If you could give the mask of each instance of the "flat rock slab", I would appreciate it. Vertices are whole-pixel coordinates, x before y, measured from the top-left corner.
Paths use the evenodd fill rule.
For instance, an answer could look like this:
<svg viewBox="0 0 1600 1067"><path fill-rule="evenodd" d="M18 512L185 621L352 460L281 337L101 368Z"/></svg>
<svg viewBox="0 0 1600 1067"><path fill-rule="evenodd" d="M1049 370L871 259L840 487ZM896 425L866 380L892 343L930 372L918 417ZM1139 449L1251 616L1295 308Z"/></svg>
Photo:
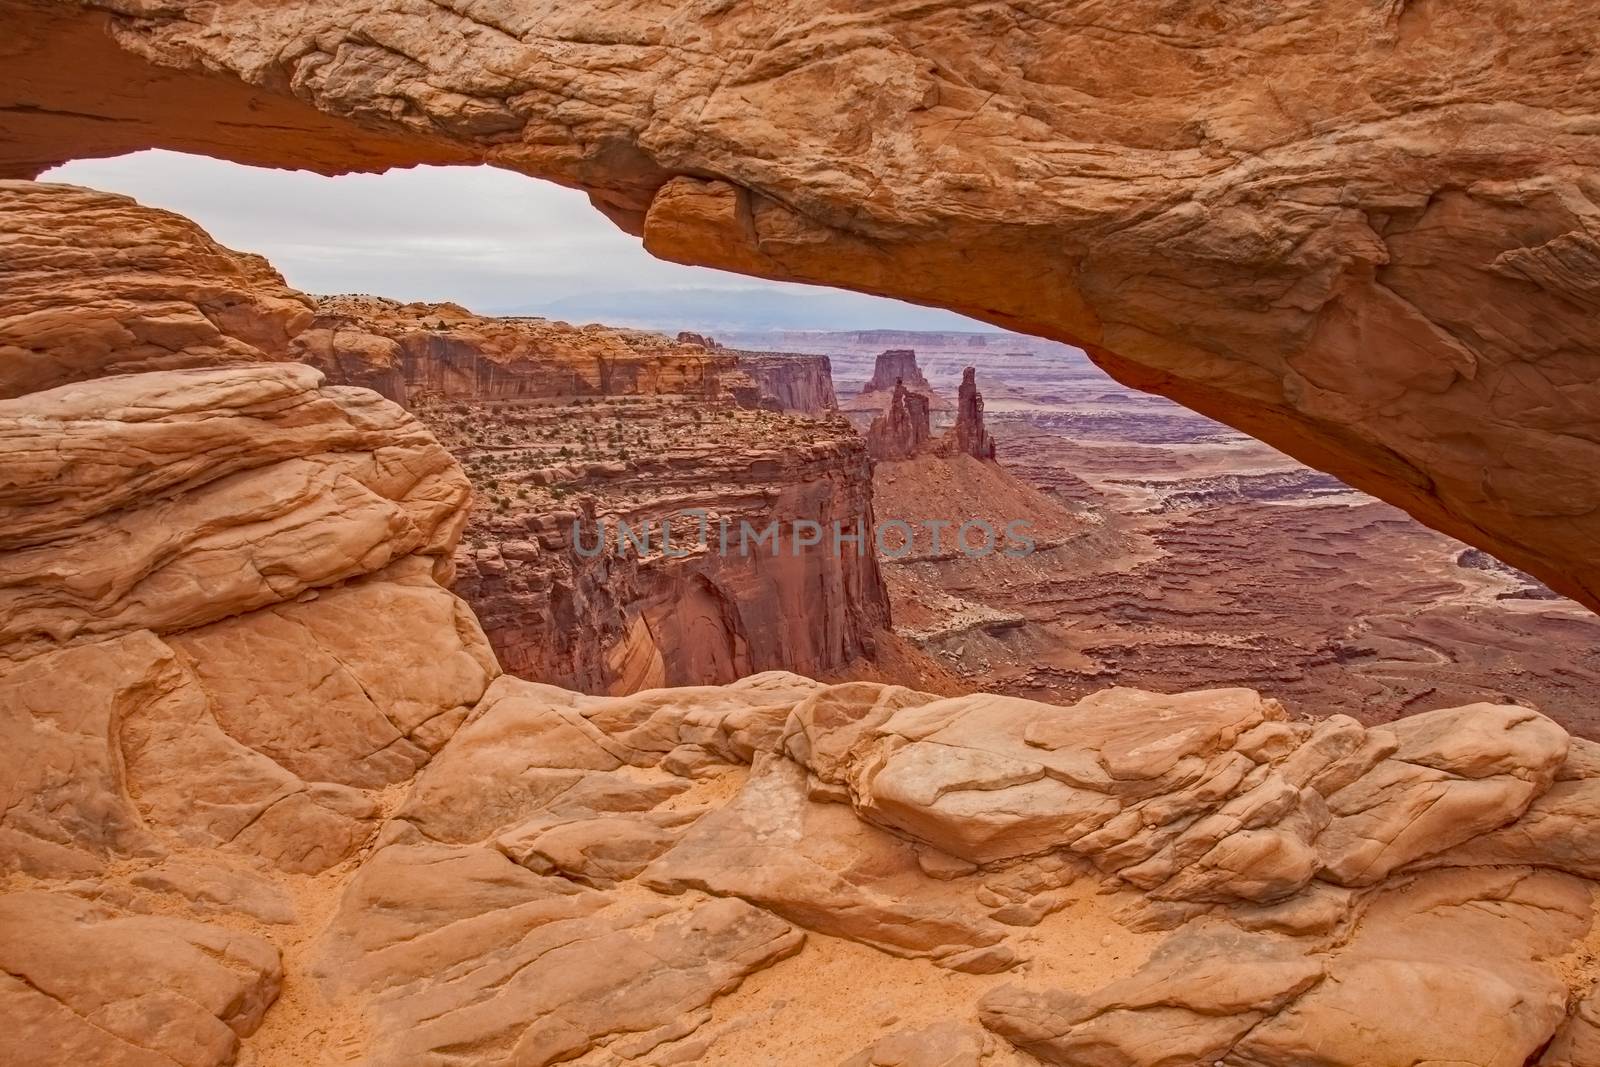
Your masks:
<svg viewBox="0 0 1600 1067"><path fill-rule="evenodd" d="M472 1049L474 1064L535 1067L567 1060L600 1046L613 1046L633 1056L690 1033L707 1017L706 1006L750 974L799 951L804 935L774 916L736 899L667 899L647 894L611 895L527 871L491 848L397 845L381 850L352 881L325 941L323 975L330 988L363 1001L379 1036L369 1062L375 1067L455 1067L462 1049Z"/></svg>
<svg viewBox="0 0 1600 1067"><path fill-rule="evenodd" d="M893 954L925 956L954 965L996 970L1015 962L1012 950L1000 944L1008 931L988 915L975 898L976 884L934 880L922 870L913 844L859 820L846 806L808 800L805 769L784 758L760 758L744 789L729 804L697 821L681 842L648 867L639 878L643 885L672 894L692 889L745 899L810 929L872 945Z"/></svg>
<svg viewBox="0 0 1600 1067"><path fill-rule="evenodd" d="M1234 1067L1315 1063L1329 1067L1371 1067L1375 1064L1458 1063L1486 1067L1523 1067L1549 1042L1566 1016L1567 989L1551 960L1571 950L1593 921L1589 884L1566 874L1506 869L1437 872L1375 897L1346 942L1245 932L1226 920L1199 921L1175 934L1138 973L1089 995L1012 985L990 992L980 1006L984 1025L1049 1063L1155 1067L1218 1062ZM1566 1044L1579 1048L1592 1039L1583 1023L1575 1022L1564 1031Z"/></svg>
<svg viewBox="0 0 1600 1067"><path fill-rule="evenodd" d="M0 1039L0 1062L35 1067L75 1067L92 1064L108 1067L213 1067L234 1062L241 1038L254 1032L277 993L283 977L278 950L259 938L184 919L128 915L61 893L26 891L0 896Z"/></svg>

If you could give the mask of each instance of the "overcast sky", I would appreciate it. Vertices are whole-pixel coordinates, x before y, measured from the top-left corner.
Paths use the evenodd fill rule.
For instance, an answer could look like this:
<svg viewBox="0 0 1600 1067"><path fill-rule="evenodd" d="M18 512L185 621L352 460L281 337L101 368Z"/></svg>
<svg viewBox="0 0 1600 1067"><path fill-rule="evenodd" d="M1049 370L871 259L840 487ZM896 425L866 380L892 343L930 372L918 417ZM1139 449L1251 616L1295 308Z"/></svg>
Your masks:
<svg viewBox="0 0 1600 1067"><path fill-rule="evenodd" d="M728 304L758 317L782 311L818 317L815 328L994 329L948 313L871 297L769 282L657 260L592 208L582 193L489 167L432 167L329 178L307 172L263 169L162 151L148 151L112 159L75 161L41 177L128 194L145 204L170 209L191 218L228 247L264 254L294 287L314 293L369 292L406 300L451 300L483 313L518 311L559 315L564 304L583 316L624 318L631 308L661 305L664 291L685 290L685 307L706 307L709 289L728 292ZM629 295L635 291L650 291L652 302Z"/></svg>

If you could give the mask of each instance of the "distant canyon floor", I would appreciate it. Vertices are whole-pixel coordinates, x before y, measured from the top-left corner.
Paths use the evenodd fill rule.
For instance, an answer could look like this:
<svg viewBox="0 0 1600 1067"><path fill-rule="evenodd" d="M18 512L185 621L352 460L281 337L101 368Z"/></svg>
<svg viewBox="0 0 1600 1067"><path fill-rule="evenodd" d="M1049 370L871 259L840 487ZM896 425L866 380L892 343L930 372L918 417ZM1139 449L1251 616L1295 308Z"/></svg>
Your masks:
<svg viewBox="0 0 1600 1067"><path fill-rule="evenodd" d="M877 331L865 334L774 333L736 336L735 344L829 353L841 403L858 391L883 347L913 347L937 394L953 396L962 365L976 364L1004 478L983 473L973 461L929 456L878 465L874 478L878 517L1007 520L1031 515L1044 532L1038 551L1026 560L921 551L883 565L897 632L912 638L968 688L1066 703L1113 684L1175 692L1220 685L1252 686L1306 715L1349 714L1369 724L1483 699L1537 706L1583 737L1599 738L1600 620L1537 582L1270 448L1168 401L1120 387L1070 348L1031 338Z"/></svg>

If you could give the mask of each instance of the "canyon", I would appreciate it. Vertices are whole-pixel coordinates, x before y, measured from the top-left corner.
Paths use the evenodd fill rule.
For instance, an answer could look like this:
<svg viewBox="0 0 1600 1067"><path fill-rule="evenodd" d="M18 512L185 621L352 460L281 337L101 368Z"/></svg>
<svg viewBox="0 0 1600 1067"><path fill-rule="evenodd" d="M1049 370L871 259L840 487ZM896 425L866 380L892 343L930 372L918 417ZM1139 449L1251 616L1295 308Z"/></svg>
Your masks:
<svg viewBox="0 0 1600 1067"><path fill-rule="evenodd" d="M869 463L860 442L839 419L826 417L833 395L825 358L737 354L691 334L674 342L655 334L524 318L483 318L449 305L402 305L376 297L321 297L316 318L291 344L290 356L323 370L332 382L369 387L411 409L465 467L477 500L455 555L456 591L473 607L503 668L513 673L589 693L620 694L671 685L724 683L775 668L821 677L869 660L889 622L887 596L872 552L834 553L823 540L802 546L796 523L849 530L874 526Z"/></svg>
<svg viewBox="0 0 1600 1067"><path fill-rule="evenodd" d="M1312 1054L1349 1064L1506 1048L1493 1062L1580 1063L1595 1037L1588 1014L1565 1011L1596 965L1591 923L1596 750L1530 709L1482 704L1412 716L1379 730L1338 715L1312 725L1244 688L1172 696L1114 688L1065 708L1002 696L944 698L874 681L829 685L774 671L731 683L597 698L503 674L469 609L440 586L466 515L468 479L415 418L369 391L328 385L313 367L273 362L144 372L87 380L0 402L0 428L11 441L4 568L29 607L5 635L7 735L0 1049L11 1063L459 1063L555 1064L818 1062L1078 1062L1086 1049L1109 1049L1133 1062L1300 1062ZM96 602L72 593L92 561L118 575L139 542L159 565L142 585ZM30 564L42 552L85 561L67 573ZM1361 1016L1357 1040L1337 1021Z"/></svg>
<svg viewBox="0 0 1600 1067"><path fill-rule="evenodd" d="M1600 685L1600 625L1584 607L1552 593L1534 579L1423 527L1407 516L1232 430L1162 399L1122 388L1068 346L1010 334L788 333L732 337L738 341L831 351L844 390L871 374L881 345L912 346L936 396L958 392L965 363L981 362L986 428L997 441L1000 463L989 470L930 457L878 464L874 477L877 513L947 521L1031 519L1041 548L1031 559L971 558L924 544L907 558L883 560L897 630L950 668L965 688L1066 703L1112 684L1171 691L1244 683L1272 693L1295 712L1319 717L1336 711L1376 725L1403 713L1486 699L1532 703L1583 736L1600 737L1592 696Z"/></svg>
<svg viewBox="0 0 1600 1067"><path fill-rule="evenodd" d="M1593 627L1596 494L1592 304L1593 19L1576 3L1187 5L655 6L172 3L3 1L10 60L0 119L0 475L0 1061L32 1064L623 1067L1118 1065L1587 1067L1600 1062L1600 765L1586 665L1551 662ZM666 336L291 289L263 258L221 247L189 221L109 194L28 180L55 161L155 145L323 171L482 161L575 185L660 257L913 298L1047 338L953 337L926 354L929 388L956 396L946 427L893 386L929 439L873 468L866 440L826 407L816 359L773 369L798 343ZM974 571L913 536L902 566L798 555L775 570L647 555L585 575L568 519L655 515L681 502L756 521L1014 506L1038 520L1036 552ZM1083 362L1036 367L1051 340L1076 343L1095 364L1266 443L1093 380ZM759 668L758 651L837 662L874 652L847 680ZM847 402L887 343L826 351ZM1185 670L1243 676L1184 690L1110 683ZM1308 641L1372 602L1389 605L1325 650ZM500 650L562 680L507 672Z"/></svg>

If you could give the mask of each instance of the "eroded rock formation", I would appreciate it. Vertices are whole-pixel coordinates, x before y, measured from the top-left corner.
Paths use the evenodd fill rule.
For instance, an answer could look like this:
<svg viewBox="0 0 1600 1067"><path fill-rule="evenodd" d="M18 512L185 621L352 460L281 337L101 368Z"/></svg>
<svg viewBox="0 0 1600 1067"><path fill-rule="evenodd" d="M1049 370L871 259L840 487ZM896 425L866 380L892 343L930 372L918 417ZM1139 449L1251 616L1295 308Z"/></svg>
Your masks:
<svg viewBox="0 0 1600 1067"><path fill-rule="evenodd" d="M722 378L735 369L732 356L709 352L700 345L674 343L657 334L595 325L578 326L532 317L484 317L452 304L401 303L377 296L337 296L318 299L316 319L292 341L291 358L319 367L342 382L368 387L404 405L414 393L455 400L483 401L565 399L594 396L651 395L717 396L723 389Z"/></svg>
<svg viewBox="0 0 1600 1067"><path fill-rule="evenodd" d="M469 479L418 418L368 389L330 385L315 367L254 359L219 366L203 351L198 366L90 377L0 401L0 905L0 1057L47 1067L145 1063L445 1067L458 1062L606 1065L967 1062L1333 1064L1446 1062L1585 1065L1595 1045L1593 913L1599 756L1535 710L1493 703L1436 711L1374 730L1341 716L1303 723L1247 688L1170 695L1111 689L1065 707L990 695L945 698L875 681L830 685L775 671L728 683L592 697L504 674L469 607L445 588L468 516ZM780 622L803 616L820 584L808 576L783 595ZM728 407L753 425L783 416ZM775 463L742 440L745 463Z"/></svg>
<svg viewBox="0 0 1600 1067"><path fill-rule="evenodd" d="M838 407L828 356L786 352L729 349L714 338L690 331L680 331L676 337L680 344L698 345L709 350L724 351L735 357L737 371L744 374L751 382L753 401L749 406L764 406L776 410L818 415Z"/></svg>
<svg viewBox="0 0 1600 1067"><path fill-rule="evenodd" d="M779 410L818 415L838 408L828 357L793 353L775 353L735 351L736 366L753 380L761 396L771 398Z"/></svg>
<svg viewBox="0 0 1600 1067"><path fill-rule="evenodd" d="M869 540L834 549L833 531L872 530L871 470L860 438L840 419L815 419L773 412L783 401L833 402L825 358L769 356L775 375L763 379L745 356L697 336L674 343L656 334L522 318L486 318L452 305L404 304L372 297L323 298L316 322L292 341L292 352L343 382L368 386L409 404L465 465L478 499L457 555L456 589L475 609L504 668L522 676L598 693L625 693L658 686L730 682L753 672L779 668L823 675L869 657L888 622L887 596Z"/></svg>
<svg viewBox="0 0 1600 1067"><path fill-rule="evenodd" d="M1207 2L1175 14L1149 2L1105 13L1082 0L1061 0L1024 12L970 5L863 10L792 5L634 10L534 3L454 9L396 3L83 5L8 0L6 23L16 42L4 102L4 173L26 178L52 162L155 145L322 171L475 159L586 188L596 205L662 257L776 278L823 282L950 307L991 322L1080 344L1114 375L1228 421L1595 605L1600 602L1592 545L1600 535L1600 437L1594 429L1593 205L1585 191L1600 161L1600 140L1585 121L1600 88L1587 56L1600 42L1587 4L1491 0L1455 5L1303 1L1251 9Z"/></svg>
<svg viewBox="0 0 1600 1067"><path fill-rule="evenodd" d="M1596 972L1592 942L1596 752L1528 708L1481 705L1421 715L1375 730L1346 719L1290 722L1276 703L1239 688L1174 696L1112 689L1067 708L987 695L945 699L878 682L830 686L775 672L724 685L595 698L499 674L467 609L432 581L448 544L393 533L398 562L232 615L161 636L147 628L89 636L66 626L48 648L9 639L0 714L7 735L0 907L0 1052L40 1067L167 1060L197 1065L328 1062L447 1067L465 1047L484 1063L678 1064L1035 1062L1334 1064L1461 1062L1491 1065L1585 1064L1596 1035L1584 995ZM82 399L109 385L105 418L138 386L152 399L179 378L247 370L151 373L69 387ZM254 502L247 483L171 454L179 500L206 489ZM45 392L0 404L3 422L54 406ZM70 491L49 528L74 539ZM442 516L459 516L460 493L439 498Z"/></svg>
<svg viewBox="0 0 1600 1067"><path fill-rule="evenodd" d="M591 692L620 693L662 685L728 682L758 670L781 668L826 675L870 656L889 619L887 595L870 540L874 520L870 464L862 440L840 419L820 420L673 397L650 400L623 396L581 405L504 406L488 412L425 405L419 412L466 464L481 497L458 554L457 590L473 604L507 670ZM865 538L836 545L834 533Z"/></svg>
<svg viewBox="0 0 1600 1067"><path fill-rule="evenodd" d="M926 395L909 391L901 381L894 384L892 395L883 413L873 418L866 435L868 451L875 460L887 461L911 458L926 448L931 439L929 401Z"/></svg>
<svg viewBox="0 0 1600 1067"><path fill-rule="evenodd" d="M0 378L15 392L130 370L264 363L258 378L176 379L169 402L208 425L220 406L235 406L240 427L298 405L316 374L288 358L320 368L336 384L366 387L415 410L464 460L478 494L469 529L455 553L457 589L473 604L503 665L521 674L596 692L628 692L659 685L732 681L754 671L782 668L823 675L869 657L888 620L887 596L871 550L833 552L831 531L873 527L870 470L860 439L842 422L761 411L743 356L707 343L674 342L654 333L526 318L488 318L450 304L404 304L370 295L310 298L289 289L261 258L220 248L189 221L121 197L62 185L9 182L0 187L0 264L15 281L0 306ZM18 558L13 603L0 634L60 625L61 611L141 612L141 625L187 624L200 610L235 611L224 590L253 576L201 573L186 604L161 605L146 588L183 591L171 570L118 579L129 559L103 549L129 536L119 518L93 543L71 551L52 545ZM355 448L398 430L391 408L348 389L349 425L329 450ZM778 368L773 386L795 385L791 401L833 400L825 359L793 356L798 378ZM74 432L136 450L181 437L129 415L123 424ZM104 398L107 385L92 393L55 392L49 434L81 422L74 406ZM211 434L188 445L246 465L250 448L238 438ZM72 580L128 585L111 603L79 605ZM695 512L727 520L734 538L724 552L716 526L709 546L695 546ZM123 501L167 490L142 474L117 487ZM158 529L141 529L135 542L146 554L170 551ZM651 540L649 550L622 551L618 521ZM282 450L299 429L263 431L260 451ZM451 463L431 440L416 469ZM605 552L581 552L572 535L575 522L591 547L606 532ZM747 552L737 539L744 525L769 536ZM15 442L20 456L43 449L41 432ZM825 537L795 548L797 526L824 531ZM350 508L367 507L329 476L325 478ZM670 525L679 541L663 553L659 532ZM195 523L230 521L217 506ZM399 445L391 441L384 454L400 463Z"/></svg>
<svg viewBox="0 0 1600 1067"><path fill-rule="evenodd" d="M948 446L951 450L968 455L980 460L994 460L996 451L995 444L985 427L983 398L977 387L975 367L966 367L963 372L963 377L958 390L956 420L948 435Z"/></svg>
<svg viewBox="0 0 1600 1067"><path fill-rule="evenodd" d="M984 694L946 699L879 682L829 686L777 671L721 685L592 697L503 675L471 611L443 587L467 516L468 479L435 438L399 406L301 364L219 359L206 304L179 300L178 370L130 340L52 359L0 406L0 1059L33 1065L184 1064L548 1065L997 1062L1363 1067L1375 1064L1589 1065L1600 1040L1593 992L1600 754L1533 709L1497 703L1442 709L1373 729L1340 716L1304 723L1248 688L1169 695L1115 688L1064 707ZM1424 514L1592 595L1593 438L1586 410L1588 199L1591 22L1577 5L1371 8L1348 3L1152 12L920 7L790 22L786 7L608 11L603 33L581 8L254 5L85 7L11 3L12 84L29 95L3 111L11 166L159 141L265 161L360 165L479 156L572 181L666 254L910 295L1089 340L1104 361L1369 480ZM1105 30L1149 70L1097 79ZM50 341L23 325L24 354Z"/></svg>
<svg viewBox="0 0 1600 1067"><path fill-rule="evenodd" d="M896 380L888 398L884 402L875 396L874 378L862 393L873 397L871 404L882 406L882 413L874 416L866 432L869 450L875 459L886 461L906 460L928 450L945 455L964 454L980 460L992 461L995 457L995 445L984 424L982 395L977 390L974 367L966 367L959 387L954 422L940 438L934 440L931 428L931 408L938 399L916 366L913 352L909 367L921 382L920 386L908 387L903 380ZM881 373L885 364L881 356L876 371ZM889 357L899 354L891 351L882 354Z"/></svg>
<svg viewBox="0 0 1600 1067"><path fill-rule="evenodd" d="M873 374L861 389L862 393L881 392L892 392L899 388L906 388L926 394L933 390L918 365L915 351L908 349L892 349L883 351L876 359Z"/></svg>
<svg viewBox="0 0 1600 1067"><path fill-rule="evenodd" d="M63 185L0 181L0 273L6 281L0 293L0 397L12 397L105 374L286 359L290 340L311 322L314 303L289 287L262 257L222 248L190 220L169 212L145 207L126 197Z"/></svg>

